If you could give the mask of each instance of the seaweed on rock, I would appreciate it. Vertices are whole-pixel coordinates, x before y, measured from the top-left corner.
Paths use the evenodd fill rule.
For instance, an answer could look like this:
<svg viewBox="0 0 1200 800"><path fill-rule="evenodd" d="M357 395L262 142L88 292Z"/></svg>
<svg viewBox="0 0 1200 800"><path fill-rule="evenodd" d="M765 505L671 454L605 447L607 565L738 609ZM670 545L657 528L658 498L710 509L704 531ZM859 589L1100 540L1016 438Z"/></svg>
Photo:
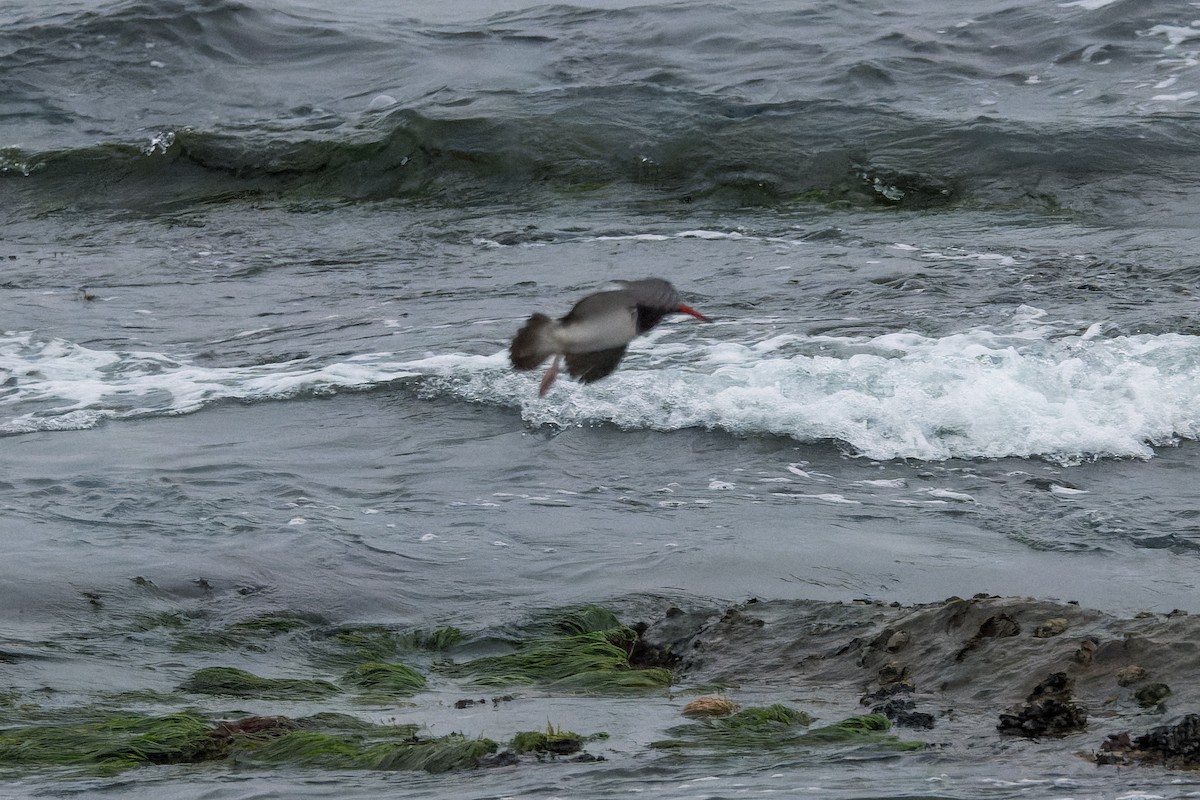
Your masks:
<svg viewBox="0 0 1200 800"><path fill-rule="evenodd" d="M476 766L482 757L497 750L496 742L486 739L470 739L457 734L431 739L411 737L399 739L390 737L380 740L368 732L357 734L339 734L309 730L296 730L261 744L244 744L233 756L238 763L264 766L300 766L334 769L418 770L437 773Z"/></svg>
<svg viewBox="0 0 1200 800"><path fill-rule="evenodd" d="M560 726L556 727L548 722L545 731L523 731L516 734L513 738L511 744L512 751L517 754L532 753L538 753L554 755L567 755L579 752L583 749L583 737L571 731L564 731Z"/></svg>
<svg viewBox="0 0 1200 800"><path fill-rule="evenodd" d="M513 643L514 652L502 655L482 657L446 668L450 673L468 677L474 685L484 686L534 685L553 690L582 693L622 693L668 688L672 681L672 671L662 668L637 669L631 665L629 657L639 636L634 630L621 624L611 612L594 607L584 607L538 625L537 632L530 639Z"/></svg>
<svg viewBox="0 0 1200 800"><path fill-rule="evenodd" d="M782 704L774 704L766 707L749 707L726 718L704 720L673 727L668 732L673 738L654 742L651 746L656 749L701 749L725 752L761 751L787 747L806 747L842 744L847 745L877 745L889 750L912 750L926 747L925 743L900 740L890 733L891 724L885 716L875 714L851 717L832 725L806 730L812 721L812 716Z"/></svg>
<svg viewBox="0 0 1200 800"><path fill-rule="evenodd" d="M297 720L277 716L255 717L212 723L188 712L157 717L126 714L82 722L28 726L0 731L0 762L5 773L19 773L41 768L72 768L95 774L112 774L147 765L226 761L264 766L291 766L339 769L416 770L435 772L474 767L498 746L489 739L470 739L458 734L426 739L416 736L416 725L377 725L333 713Z"/></svg>
<svg viewBox="0 0 1200 800"><path fill-rule="evenodd" d="M331 652L323 652L320 659L323 663L344 666L367 662L386 662L402 653L421 652L442 652L463 641L466 637L460 629L455 627L445 627L428 630L422 629L400 632L384 626L373 625L341 626L325 637L337 647Z"/></svg>
<svg viewBox="0 0 1200 800"><path fill-rule="evenodd" d="M283 700L307 700L324 698L342 691L336 686L323 680L265 678L241 669L229 667L210 667L197 670L180 686L180 690L199 694Z"/></svg>
<svg viewBox="0 0 1200 800"><path fill-rule="evenodd" d="M389 698L411 696L426 686L426 679L419 672L403 664L395 664L375 662L369 662L359 665L344 676L343 682L356 687L370 698Z"/></svg>
<svg viewBox="0 0 1200 800"><path fill-rule="evenodd" d="M222 753L222 745L214 742L209 725L197 716L185 712L158 717L123 714L71 724L50 724L12 728L0 731L0 762L7 769L15 767L76 767L102 774L110 774L147 764L184 763L206 760Z"/></svg>
<svg viewBox="0 0 1200 800"><path fill-rule="evenodd" d="M163 627L173 627L179 630L173 649L180 652L198 651L202 652L235 649L265 650L265 639L280 636L321 623L320 617L287 612L272 612L260 614L230 624L218 629L190 629L186 620L177 612L173 621L171 615L159 615L158 619Z"/></svg>

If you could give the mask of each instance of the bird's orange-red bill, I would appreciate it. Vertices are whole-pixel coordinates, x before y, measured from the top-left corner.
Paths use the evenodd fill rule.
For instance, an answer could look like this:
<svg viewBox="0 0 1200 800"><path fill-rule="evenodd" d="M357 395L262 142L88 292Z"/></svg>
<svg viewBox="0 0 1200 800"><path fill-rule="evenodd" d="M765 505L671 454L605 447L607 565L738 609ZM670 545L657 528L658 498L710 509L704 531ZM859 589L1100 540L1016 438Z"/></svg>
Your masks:
<svg viewBox="0 0 1200 800"><path fill-rule="evenodd" d="M704 322L711 322L711 320L696 310L685 304L680 304L678 307L678 312L690 315Z"/></svg>

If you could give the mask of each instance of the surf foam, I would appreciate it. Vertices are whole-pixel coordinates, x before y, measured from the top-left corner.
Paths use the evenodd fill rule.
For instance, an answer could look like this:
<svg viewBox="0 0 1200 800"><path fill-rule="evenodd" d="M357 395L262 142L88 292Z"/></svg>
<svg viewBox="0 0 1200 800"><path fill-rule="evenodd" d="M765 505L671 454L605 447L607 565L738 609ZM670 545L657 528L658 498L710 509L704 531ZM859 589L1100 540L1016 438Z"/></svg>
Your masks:
<svg viewBox="0 0 1200 800"><path fill-rule="evenodd" d="M1175 334L1104 337L1096 325L1081 334L1063 335L1030 315L1015 332L976 330L937 338L906 332L870 337L775 335L756 341L716 341L748 333L734 326L689 333L686 343L670 325L635 343L620 370L604 381L586 387L563 379L544 400L536 397L537 374L511 372L504 351L490 355L443 354L405 361L390 353L365 354L329 364L305 360L240 367L206 367L154 352L93 350L68 342L10 333L0 336L0 433L87 428L107 419L191 413L219 401L263 402L396 385L423 397L447 396L478 403L517 407L528 424L564 426L605 423L627 428L668 431L694 427L722 430L741 435L782 435L806 442L836 440L856 454L875 459L1043 457L1065 463L1099 457L1152 457L1153 448L1200 436L1200 337Z"/></svg>
<svg viewBox="0 0 1200 800"><path fill-rule="evenodd" d="M0 435L52 430L75 430L93 427L105 420L192 413L214 403L227 400L257 402L369 389L416 374L392 363L389 368L376 353L323 365L306 359L242 367L204 367L157 352L96 350L60 339L43 339L28 333L0 333Z"/></svg>

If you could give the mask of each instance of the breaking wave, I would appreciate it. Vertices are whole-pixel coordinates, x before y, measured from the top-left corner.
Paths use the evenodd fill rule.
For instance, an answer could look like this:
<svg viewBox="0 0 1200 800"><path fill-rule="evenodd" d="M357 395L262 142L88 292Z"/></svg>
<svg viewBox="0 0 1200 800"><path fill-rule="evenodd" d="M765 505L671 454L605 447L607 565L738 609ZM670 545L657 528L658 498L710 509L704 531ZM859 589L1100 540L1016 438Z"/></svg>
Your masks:
<svg viewBox="0 0 1200 800"><path fill-rule="evenodd" d="M621 369L605 382L585 387L563 380L544 400L536 397L536 376L511 372L504 352L492 355L442 354L406 361L391 353L369 353L330 363L309 359L241 367L205 367L159 353L92 350L69 342L13 332L0 336L0 433L89 428L106 420L192 413L222 401L263 402L386 389L408 393L415 399L441 397L517 409L527 424L560 426L600 424L643 430L715 429L741 435L783 435L801 442L833 441L867 458L931 460L1038 456L1063 463L1101 457L1152 457L1154 448L1200 437L1200 337L1172 333L1106 337L1096 328L1077 335L1061 335L1037 325L1009 332L978 329L936 338L905 332L869 337L779 335L760 341L728 341L735 327L718 324L703 338L680 339L670 325L635 343Z"/></svg>

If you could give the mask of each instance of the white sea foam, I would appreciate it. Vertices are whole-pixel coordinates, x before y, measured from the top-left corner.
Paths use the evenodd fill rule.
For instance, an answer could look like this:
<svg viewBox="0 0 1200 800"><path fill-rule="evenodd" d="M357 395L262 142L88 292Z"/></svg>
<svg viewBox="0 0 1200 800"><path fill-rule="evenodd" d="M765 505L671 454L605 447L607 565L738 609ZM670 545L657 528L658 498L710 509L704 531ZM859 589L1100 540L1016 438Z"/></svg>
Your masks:
<svg viewBox="0 0 1200 800"><path fill-rule="evenodd" d="M250 402L367 389L404 377L419 374L394 363L385 365L377 355L367 355L323 365L304 360L244 367L205 367L156 352L95 350L58 339L38 339L28 333L0 333L0 435L45 430L70 430L92 427L105 419L192 413L217 401L236 399Z"/></svg>
<svg viewBox="0 0 1200 800"><path fill-rule="evenodd" d="M1088 10L1096 10L1108 6L1118 1L1116 0L1073 0L1073 2L1058 3L1058 5L1065 8L1070 7L1079 7Z"/></svg>
<svg viewBox="0 0 1200 800"><path fill-rule="evenodd" d="M1072 461L1098 456L1151 457L1153 447L1200 435L1200 338L1175 334L1116 337L1058 335L1031 312L1013 334L979 330L937 338L904 332L871 338L779 338L778 342L689 344L690 357L659 348L634 353L612 379L584 388L566 381L545 399L537 399L532 378L521 378L516 392L525 418L532 423L565 425L604 420L624 427L669 430L690 427L718 428L741 434L782 434L804 441L838 439L869 458L939 459L1043 455L1057 460ZM443 362L449 393L477 399L489 391L506 393L515 389L495 376L463 373L463 365Z"/></svg>
<svg viewBox="0 0 1200 800"><path fill-rule="evenodd" d="M223 399L256 402L370 389L410 377L420 396L446 396L485 404L515 406L527 423L565 426L603 422L633 429L674 430L691 427L718 429L742 435L782 435L806 442L834 440L871 459L942 459L1040 456L1066 462L1097 457L1152 457L1153 448L1200 435L1200 337L1172 334L1105 337L1095 327L1065 336L1033 309L1024 309L1005 332L981 329L934 338L906 331L873 337L779 335L760 340L727 341L727 337L746 336L746 328L689 328L684 335L710 337L679 342L680 327L664 326L659 336L638 341L619 371L604 381L585 386L563 378L544 399L536 395L537 373L512 373L504 351L492 355L438 354L407 361L388 353L364 354L328 364L307 360L240 367L207 367L155 352L93 350L68 342L12 333L0 335L0 433L92 427L105 419L190 413ZM810 478L797 464L794 474Z"/></svg>
<svg viewBox="0 0 1200 800"><path fill-rule="evenodd" d="M900 489L907 488L908 484L907 480L902 478L895 479L881 479L857 481L858 484L865 486L881 488L889 488Z"/></svg>
<svg viewBox="0 0 1200 800"><path fill-rule="evenodd" d="M759 237L748 237L737 231L720 231L697 229L678 232L670 235L651 233L647 233L616 235L604 235L593 237L595 241L626 241L659 242L675 239L733 240Z"/></svg>
<svg viewBox="0 0 1200 800"><path fill-rule="evenodd" d="M1195 25L1187 26L1175 26L1163 24L1157 24L1140 34L1150 36L1162 35L1166 37L1169 43L1173 47L1188 41L1200 38L1200 26Z"/></svg>

